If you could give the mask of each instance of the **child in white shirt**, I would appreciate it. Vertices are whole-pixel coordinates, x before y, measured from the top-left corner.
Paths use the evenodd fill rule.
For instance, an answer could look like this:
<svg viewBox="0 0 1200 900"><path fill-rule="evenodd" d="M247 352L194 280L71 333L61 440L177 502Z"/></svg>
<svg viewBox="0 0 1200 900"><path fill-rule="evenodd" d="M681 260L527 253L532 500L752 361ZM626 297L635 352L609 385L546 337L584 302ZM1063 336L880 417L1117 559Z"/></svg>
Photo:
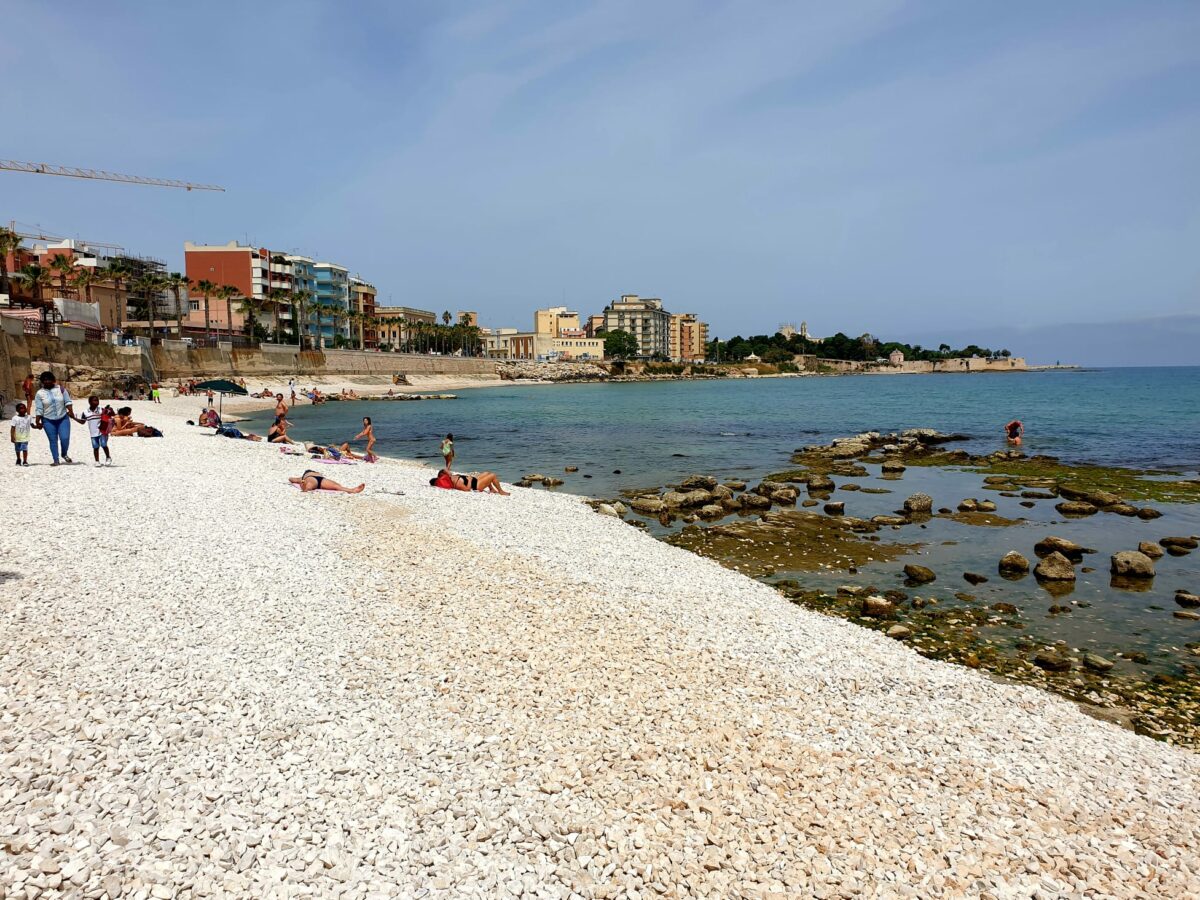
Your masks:
<svg viewBox="0 0 1200 900"><path fill-rule="evenodd" d="M28 467L28 446L31 430L31 418L28 412L28 407L23 403L17 403L16 412L10 423L10 438L14 446L16 455L16 465Z"/></svg>

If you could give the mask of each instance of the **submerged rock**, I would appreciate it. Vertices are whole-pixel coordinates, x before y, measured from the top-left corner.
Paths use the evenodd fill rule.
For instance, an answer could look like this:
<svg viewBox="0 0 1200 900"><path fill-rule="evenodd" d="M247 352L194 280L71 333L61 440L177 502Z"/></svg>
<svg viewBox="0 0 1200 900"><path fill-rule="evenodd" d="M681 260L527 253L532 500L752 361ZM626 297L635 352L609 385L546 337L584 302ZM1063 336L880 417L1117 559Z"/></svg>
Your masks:
<svg viewBox="0 0 1200 900"><path fill-rule="evenodd" d="M1083 501L1065 501L1057 504L1055 507L1061 514L1069 516L1087 516L1097 513L1097 508L1093 504Z"/></svg>
<svg viewBox="0 0 1200 900"><path fill-rule="evenodd" d="M1048 581L1074 581L1077 577L1071 561L1061 553L1055 551L1050 553L1040 561L1034 570L1034 574L1039 580Z"/></svg>
<svg viewBox="0 0 1200 900"><path fill-rule="evenodd" d="M909 563L904 566L904 573L908 582L912 584L923 584L931 582L936 579L936 574L929 568L921 565Z"/></svg>
<svg viewBox="0 0 1200 900"><path fill-rule="evenodd" d="M1087 653L1082 658L1082 662L1085 668L1095 672L1106 672L1112 669L1115 664L1111 661L1097 654Z"/></svg>
<svg viewBox="0 0 1200 900"><path fill-rule="evenodd" d="M1200 607L1200 596L1192 593L1181 590L1177 590L1174 598L1176 603L1182 607L1191 608L1195 608Z"/></svg>
<svg viewBox="0 0 1200 900"><path fill-rule="evenodd" d="M1195 550L1200 545L1200 541L1193 537L1169 536L1160 539L1158 543L1169 552L1174 549L1186 552L1191 550Z"/></svg>
<svg viewBox="0 0 1200 900"><path fill-rule="evenodd" d="M973 585L977 585L988 581L988 578L984 575L972 572L964 572L963 575L964 580Z"/></svg>
<svg viewBox="0 0 1200 900"><path fill-rule="evenodd" d="M1137 516L1141 519L1146 520L1150 520L1158 518L1162 516L1161 512L1152 508L1147 507L1139 510Z"/></svg>

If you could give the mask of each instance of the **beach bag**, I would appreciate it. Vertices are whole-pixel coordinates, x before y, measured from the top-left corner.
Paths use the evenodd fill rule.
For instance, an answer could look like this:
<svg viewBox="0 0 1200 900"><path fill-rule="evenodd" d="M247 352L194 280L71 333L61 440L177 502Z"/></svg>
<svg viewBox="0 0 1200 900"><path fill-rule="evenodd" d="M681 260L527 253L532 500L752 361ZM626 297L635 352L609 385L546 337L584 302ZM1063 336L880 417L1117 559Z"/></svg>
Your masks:
<svg viewBox="0 0 1200 900"><path fill-rule="evenodd" d="M157 437L162 437L163 433L158 429L152 426L144 425L138 429L136 433L138 437L150 438Z"/></svg>

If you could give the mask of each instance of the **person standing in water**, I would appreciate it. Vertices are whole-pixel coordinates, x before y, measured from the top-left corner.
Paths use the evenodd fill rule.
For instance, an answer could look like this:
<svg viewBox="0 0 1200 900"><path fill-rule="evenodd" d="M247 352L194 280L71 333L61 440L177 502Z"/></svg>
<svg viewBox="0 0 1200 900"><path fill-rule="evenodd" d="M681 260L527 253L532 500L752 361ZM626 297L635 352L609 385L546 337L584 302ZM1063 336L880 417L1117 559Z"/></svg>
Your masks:
<svg viewBox="0 0 1200 900"><path fill-rule="evenodd" d="M374 447L376 440L373 430L373 425L370 417L363 417L363 429L352 440L366 439L365 459L372 463L376 458L374 451Z"/></svg>
<svg viewBox="0 0 1200 900"><path fill-rule="evenodd" d="M450 471L454 456L454 439L452 433L448 433L441 444L440 450L445 460L445 469Z"/></svg>
<svg viewBox="0 0 1200 900"><path fill-rule="evenodd" d="M1024 428L1024 424L1018 419L1014 419L1004 426L1006 433L1008 442L1017 445L1021 445Z"/></svg>

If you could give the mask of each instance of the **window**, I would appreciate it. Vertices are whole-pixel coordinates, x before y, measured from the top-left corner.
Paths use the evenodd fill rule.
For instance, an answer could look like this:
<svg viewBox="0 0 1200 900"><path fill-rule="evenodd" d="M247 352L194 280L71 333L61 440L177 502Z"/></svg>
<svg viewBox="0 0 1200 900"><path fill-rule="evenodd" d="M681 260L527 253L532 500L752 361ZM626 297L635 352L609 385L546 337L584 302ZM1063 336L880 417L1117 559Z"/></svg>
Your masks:
<svg viewBox="0 0 1200 900"><path fill-rule="evenodd" d="M199 311L200 307L200 302L196 300L189 300L189 310L195 312Z"/></svg>

